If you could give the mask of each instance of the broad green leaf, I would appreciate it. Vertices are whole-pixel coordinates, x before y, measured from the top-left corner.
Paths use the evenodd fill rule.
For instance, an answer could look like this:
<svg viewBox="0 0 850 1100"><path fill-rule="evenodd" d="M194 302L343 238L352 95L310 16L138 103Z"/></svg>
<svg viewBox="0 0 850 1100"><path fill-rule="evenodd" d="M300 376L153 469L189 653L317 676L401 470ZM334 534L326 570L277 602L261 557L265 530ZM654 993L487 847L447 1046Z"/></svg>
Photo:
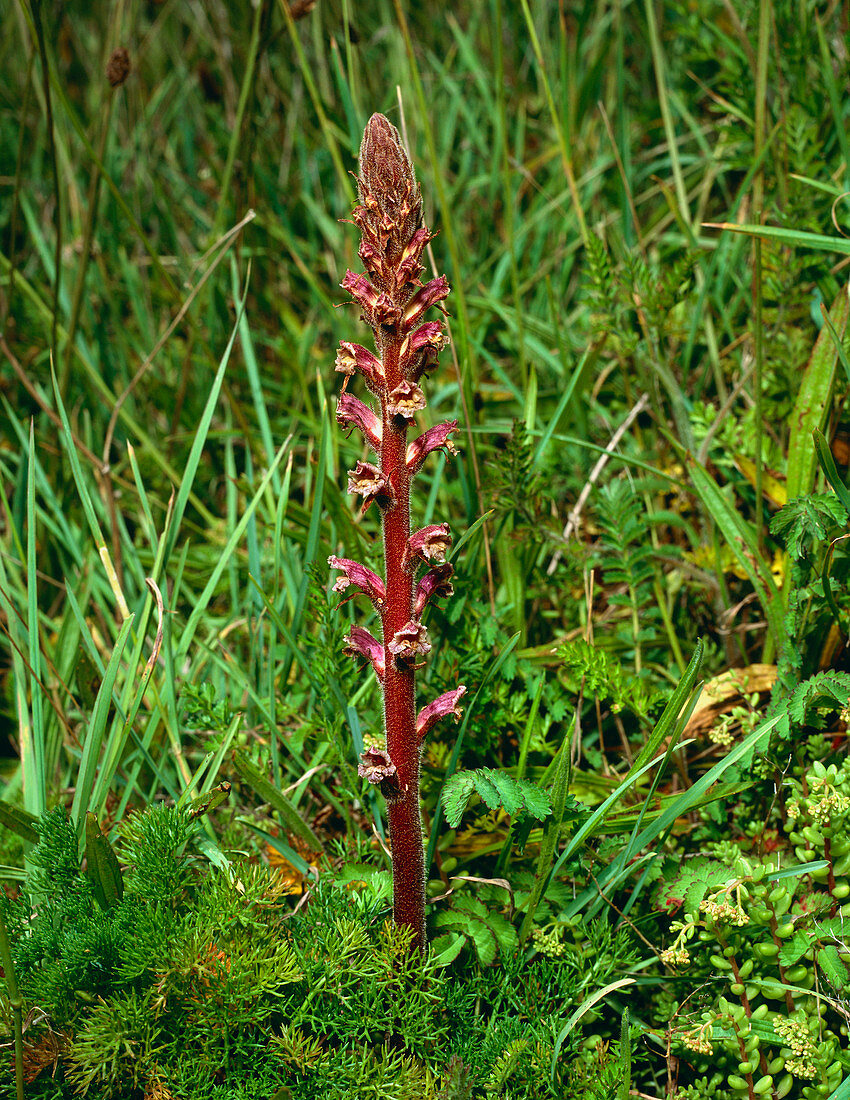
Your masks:
<svg viewBox="0 0 850 1100"><path fill-rule="evenodd" d="M103 911L110 908L120 901L124 893L123 879L117 857L111 845L100 829L96 814L87 811L85 826L85 850L87 866L87 876L92 884L96 900Z"/></svg>
<svg viewBox="0 0 850 1100"><path fill-rule="evenodd" d="M836 342L829 327L825 325L818 337L803 375L790 420L786 484L787 500L791 501L810 492L813 488L817 463L813 434L814 430L823 431L829 412L838 356ZM844 286L839 292L829 316L830 324L840 339L844 337L850 310L848 287Z"/></svg>
<svg viewBox="0 0 850 1100"><path fill-rule="evenodd" d="M267 779L260 770L241 752L237 750L233 755L233 761L237 772L262 800L268 803L279 814L286 829L306 843L312 851L319 853L323 852L323 845L309 826L301 817L286 796Z"/></svg>

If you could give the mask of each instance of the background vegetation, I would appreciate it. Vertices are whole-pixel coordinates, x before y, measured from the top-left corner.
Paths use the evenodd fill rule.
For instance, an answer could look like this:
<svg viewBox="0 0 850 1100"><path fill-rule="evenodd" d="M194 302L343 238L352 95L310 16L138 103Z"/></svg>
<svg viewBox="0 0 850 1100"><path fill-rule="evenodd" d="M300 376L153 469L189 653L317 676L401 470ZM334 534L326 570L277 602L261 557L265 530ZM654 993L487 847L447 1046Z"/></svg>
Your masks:
<svg viewBox="0 0 850 1100"><path fill-rule="evenodd" d="M0 44L0 621L0 738L6 921L14 955L2 1008L10 1040L21 1022L28 1094L46 1097L465 1097L850 1097L843 908L850 893L847 634L847 327L848 15L839 0L464 4L156 3L10 3ZM429 415L462 421L461 456L419 477L418 522L452 522L458 597L430 618L429 698L463 681L470 689L462 725L436 731L424 753L432 956L414 976L384 922L388 904L381 806L353 771L364 740L380 731L378 692L340 653L352 612L331 596L326 557L342 552L376 563L375 521L356 519L343 472L361 455L333 426L336 344L363 336L338 282L358 261L349 214L360 135L370 113L381 110L405 133L425 196L435 270L451 279L451 348L431 386ZM547 808L532 816L504 776L545 791ZM489 789L479 775L443 789L451 772L483 768L501 776ZM86 827L86 811L96 813L119 871ZM341 1022L338 997L361 998ZM11 1046L0 1073L15 1088Z"/></svg>

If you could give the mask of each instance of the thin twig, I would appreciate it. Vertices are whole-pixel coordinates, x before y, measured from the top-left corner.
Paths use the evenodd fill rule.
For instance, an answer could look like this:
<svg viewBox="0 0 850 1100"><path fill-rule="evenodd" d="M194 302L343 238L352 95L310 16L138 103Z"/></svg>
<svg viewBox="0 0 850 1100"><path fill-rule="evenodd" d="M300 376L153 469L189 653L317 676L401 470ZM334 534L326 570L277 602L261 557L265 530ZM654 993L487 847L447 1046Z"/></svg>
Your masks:
<svg viewBox="0 0 850 1100"><path fill-rule="evenodd" d="M582 511L595 484L623 436L636 418L648 406L649 398L645 392L637 401L624 420L611 437L605 450L593 468L569 516L562 534L564 544L568 543L577 528ZM555 551L547 569L547 576L552 576L564 552L564 546Z"/></svg>

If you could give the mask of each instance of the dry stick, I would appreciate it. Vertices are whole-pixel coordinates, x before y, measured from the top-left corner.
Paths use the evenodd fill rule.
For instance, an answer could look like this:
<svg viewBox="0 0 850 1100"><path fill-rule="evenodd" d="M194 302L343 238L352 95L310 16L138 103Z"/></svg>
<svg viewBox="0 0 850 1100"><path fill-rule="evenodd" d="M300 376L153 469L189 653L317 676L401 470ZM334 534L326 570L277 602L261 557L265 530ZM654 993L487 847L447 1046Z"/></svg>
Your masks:
<svg viewBox="0 0 850 1100"><path fill-rule="evenodd" d="M635 419L647 406L649 402L648 395L644 392L610 439L605 451L600 457L595 465L572 510L562 533L562 538L565 544L569 541L577 527L581 514L595 483L598 479L620 441ZM554 554L547 568L547 575L552 576L563 554L563 548L559 548Z"/></svg>

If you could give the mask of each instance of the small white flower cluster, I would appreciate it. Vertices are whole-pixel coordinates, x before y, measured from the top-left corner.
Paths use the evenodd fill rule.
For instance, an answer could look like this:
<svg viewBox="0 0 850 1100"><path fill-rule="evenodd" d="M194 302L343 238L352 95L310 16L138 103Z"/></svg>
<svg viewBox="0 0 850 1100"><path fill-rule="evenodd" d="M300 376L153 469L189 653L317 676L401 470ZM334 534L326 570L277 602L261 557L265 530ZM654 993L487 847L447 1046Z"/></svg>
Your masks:
<svg viewBox="0 0 850 1100"><path fill-rule="evenodd" d="M711 1022L707 1022L699 1028L685 1033L681 1037L681 1041L685 1047L694 1052L709 1055L713 1053L713 1046L711 1040L712 1030L712 1026Z"/></svg>
<svg viewBox="0 0 850 1100"><path fill-rule="evenodd" d="M740 900L740 886L738 886L734 905L727 890L720 890L704 899L700 904L700 911L704 912L715 921L732 923L741 927L749 922L749 917L743 909Z"/></svg>
<svg viewBox="0 0 850 1100"><path fill-rule="evenodd" d="M661 961L667 965L672 966L687 966L691 961L688 949L677 944L662 951L660 957Z"/></svg>
<svg viewBox="0 0 850 1100"><path fill-rule="evenodd" d="M549 933L545 932L542 928L536 927L533 932L533 939L536 950L541 954L548 957L562 957L565 951L565 947L561 940L558 929L554 929Z"/></svg>
<svg viewBox="0 0 850 1100"><path fill-rule="evenodd" d="M814 1079L818 1073L814 1060L817 1054L817 1048L804 1019L798 1017L785 1020L774 1021L774 1028L790 1049L792 1057L786 1058L785 1067L788 1072L799 1079Z"/></svg>

